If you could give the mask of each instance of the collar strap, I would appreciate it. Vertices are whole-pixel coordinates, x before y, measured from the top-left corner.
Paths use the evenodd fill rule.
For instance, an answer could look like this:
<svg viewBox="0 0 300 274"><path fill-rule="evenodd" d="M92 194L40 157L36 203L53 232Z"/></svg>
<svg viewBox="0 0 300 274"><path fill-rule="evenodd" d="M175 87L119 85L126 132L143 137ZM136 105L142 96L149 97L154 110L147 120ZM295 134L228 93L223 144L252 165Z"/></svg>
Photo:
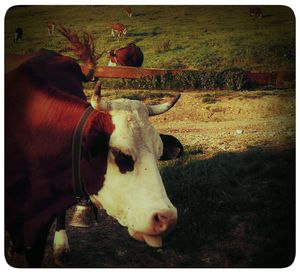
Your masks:
<svg viewBox="0 0 300 274"><path fill-rule="evenodd" d="M82 142L83 132L84 128L91 114L92 114L94 110L91 106L87 108L86 108L79 121L76 126L73 136L72 145L72 167L73 183L73 187L75 195L77 199L84 198L88 198L88 195L85 189L81 179L80 165L81 159Z"/></svg>

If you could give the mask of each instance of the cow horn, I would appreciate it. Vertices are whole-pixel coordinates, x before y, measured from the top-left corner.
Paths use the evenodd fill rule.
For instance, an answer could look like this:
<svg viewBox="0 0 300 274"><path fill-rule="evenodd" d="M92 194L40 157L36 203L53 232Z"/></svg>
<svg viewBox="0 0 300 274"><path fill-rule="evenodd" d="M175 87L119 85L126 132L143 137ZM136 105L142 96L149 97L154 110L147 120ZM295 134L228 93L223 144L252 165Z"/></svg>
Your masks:
<svg viewBox="0 0 300 274"><path fill-rule="evenodd" d="M101 100L101 82L98 80L95 86L93 96L92 94L91 101L91 106L96 110L102 109L107 110L111 110L111 106L110 101L105 101Z"/></svg>
<svg viewBox="0 0 300 274"><path fill-rule="evenodd" d="M101 109L109 111L113 108L110 101L105 101L101 100L101 82L98 80L95 86L93 96L92 94L91 101L91 105L94 109L98 110ZM173 107L180 97L182 95L178 92L172 99L171 101L164 103L156 105L147 105L149 116L153 116L161 114L166 112Z"/></svg>
<svg viewBox="0 0 300 274"><path fill-rule="evenodd" d="M161 114L167 111L174 106L176 102L177 102L181 95L180 93L177 93L173 99L172 97L172 100L168 102L156 105L147 105L148 111L149 112L149 116L152 116Z"/></svg>

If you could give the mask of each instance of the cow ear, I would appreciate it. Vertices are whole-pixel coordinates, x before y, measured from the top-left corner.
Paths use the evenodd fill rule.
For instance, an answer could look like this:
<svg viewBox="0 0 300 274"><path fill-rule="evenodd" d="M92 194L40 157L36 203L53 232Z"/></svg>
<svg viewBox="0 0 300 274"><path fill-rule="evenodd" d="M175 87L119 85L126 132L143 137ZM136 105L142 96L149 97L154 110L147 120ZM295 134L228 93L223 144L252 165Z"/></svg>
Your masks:
<svg viewBox="0 0 300 274"><path fill-rule="evenodd" d="M90 119L85 127L83 135L82 144L82 158L88 161L96 157L100 154L104 155L108 154L109 141L111 133L114 130L111 120L110 116L101 115L97 112L94 112L94 116Z"/></svg>
<svg viewBox="0 0 300 274"><path fill-rule="evenodd" d="M100 152L104 152L108 151L109 135L102 133L98 134L94 133L95 134L90 134L88 138L84 138L83 142L82 143L82 155L85 160L89 161L96 157Z"/></svg>
<svg viewBox="0 0 300 274"><path fill-rule="evenodd" d="M181 143L178 139L171 135L160 134L161 139L163 143L163 153L159 160L163 160L161 161L168 160L172 160L180 157L183 153L183 147Z"/></svg>

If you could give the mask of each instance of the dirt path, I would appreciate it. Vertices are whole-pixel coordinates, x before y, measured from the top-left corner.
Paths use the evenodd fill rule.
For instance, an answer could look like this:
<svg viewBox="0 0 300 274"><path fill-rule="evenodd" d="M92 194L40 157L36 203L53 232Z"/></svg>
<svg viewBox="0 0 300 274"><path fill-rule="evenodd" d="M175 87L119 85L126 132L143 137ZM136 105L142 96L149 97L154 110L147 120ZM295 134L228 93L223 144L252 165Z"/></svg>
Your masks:
<svg viewBox="0 0 300 274"><path fill-rule="evenodd" d="M184 145L200 147L204 152L209 154L224 151L242 151L254 146L287 146L294 145L295 131L295 95L293 91L283 91L277 92L267 91L245 92L228 92L220 91L215 93L210 97L205 93L183 93L180 99L174 108L165 114L151 118L154 125L159 132L172 134L179 138Z"/></svg>

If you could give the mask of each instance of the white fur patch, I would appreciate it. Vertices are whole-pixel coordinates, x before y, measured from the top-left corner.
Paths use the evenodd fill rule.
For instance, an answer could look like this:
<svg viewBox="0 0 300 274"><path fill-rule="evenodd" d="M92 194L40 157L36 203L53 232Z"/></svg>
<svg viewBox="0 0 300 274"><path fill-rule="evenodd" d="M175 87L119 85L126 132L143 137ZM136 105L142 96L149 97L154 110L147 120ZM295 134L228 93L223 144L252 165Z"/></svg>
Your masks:
<svg viewBox="0 0 300 274"><path fill-rule="evenodd" d="M131 155L135 163L133 171L128 172L121 174L117 165L113 154L109 151L107 170L105 177L104 185L97 195L93 195L92 199L98 200L103 206L107 213L117 219L121 225L126 226L135 230L151 234L150 227L151 217L155 213L159 211L171 210L177 213L177 211L168 198L157 166L157 161L161 156L163 149L163 145L160 137L154 127L150 124L149 120L147 107L141 102L132 100L121 99L112 101L112 111L110 111L115 129L111 135L109 145L120 150L127 155Z"/></svg>
<svg viewBox="0 0 300 274"><path fill-rule="evenodd" d="M110 60L109 61L108 66L112 66L113 67L118 65Z"/></svg>
<svg viewBox="0 0 300 274"><path fill-rule="evenodd" d="M63 253L67 253L70 252L70 246L69 248L68 238L65 230L60 230L55 232L53 244L54 253L53 253L55 258L56 256L60 257Z"/></svg>

